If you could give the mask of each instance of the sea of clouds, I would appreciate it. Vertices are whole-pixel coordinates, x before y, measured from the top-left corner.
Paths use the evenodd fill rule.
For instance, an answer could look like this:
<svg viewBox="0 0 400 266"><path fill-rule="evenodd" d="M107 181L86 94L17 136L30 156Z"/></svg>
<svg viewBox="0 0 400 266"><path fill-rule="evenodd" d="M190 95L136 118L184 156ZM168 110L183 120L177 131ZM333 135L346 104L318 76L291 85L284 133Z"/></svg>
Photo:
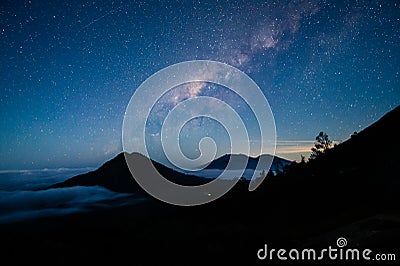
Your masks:
<svg viewBox="0 0 400 266"><path fill-rule="evenodd" d="M0 223L8 223L47 216L62 215L79 212L89 211L95 208L107 208L129 204L133 204L140 201L131 194L117 193L99 186L85 187L80 186L67 188L61 188L45 189L50 185L63 181L78 174L87 172L91 169L64 169L51 169L35 170L13 171L4 171L0 172Z"/></svg>

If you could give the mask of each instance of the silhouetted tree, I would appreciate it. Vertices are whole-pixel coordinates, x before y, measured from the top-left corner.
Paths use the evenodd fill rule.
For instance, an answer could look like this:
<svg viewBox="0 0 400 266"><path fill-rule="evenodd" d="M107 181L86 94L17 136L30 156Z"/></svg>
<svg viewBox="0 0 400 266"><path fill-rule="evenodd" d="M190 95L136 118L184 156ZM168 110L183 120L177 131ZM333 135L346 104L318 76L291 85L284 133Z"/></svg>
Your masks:
<svg viewBox="0 0 400 266"><path fill-rule="evenodd" d="M300 155L301 159L300 163L303 164L305 164L305 156L303 156L302 154Z"/></svg>
<svg viewBox="0 0 400 266"><path fill-rule="evenodd" d="M323 132L320 132L316 137L316 141L313 148L311 150L312 152L310 156L310 159L314 159L321 155L322 154L332 146L332 142L329 138L327 134Z"/></svg>

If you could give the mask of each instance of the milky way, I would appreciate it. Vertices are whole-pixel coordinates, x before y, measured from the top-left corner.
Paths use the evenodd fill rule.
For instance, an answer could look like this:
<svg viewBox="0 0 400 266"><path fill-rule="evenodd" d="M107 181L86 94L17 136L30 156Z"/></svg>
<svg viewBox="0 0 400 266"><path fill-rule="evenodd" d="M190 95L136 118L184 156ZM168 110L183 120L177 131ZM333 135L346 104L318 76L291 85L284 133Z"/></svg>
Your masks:
<svg viewBox="0 0 400 266"><path fill-rule="evenodd" d="M124 111L135 89L152 74L172 64L195 59L209 59L231 64L248 74L260 87L270 103L277 124L278 154L295 160L306 153L314 138L322 129L335 141L344 141L355 131L360 131L400 104L400 67L398 63L400 54L400 4L392 1L134 1L2 1L0 5L0 85L0 105L2 117L0 124L0 169L27 169L49 167L82 167L98 165L121 151L121 131ZM162 103L168 107L184 99L212 92L205 84L193 84ZM223 139L224 133L215 126L215 133ZM222 91L214 90L214 95L221 95Z"/></svg>

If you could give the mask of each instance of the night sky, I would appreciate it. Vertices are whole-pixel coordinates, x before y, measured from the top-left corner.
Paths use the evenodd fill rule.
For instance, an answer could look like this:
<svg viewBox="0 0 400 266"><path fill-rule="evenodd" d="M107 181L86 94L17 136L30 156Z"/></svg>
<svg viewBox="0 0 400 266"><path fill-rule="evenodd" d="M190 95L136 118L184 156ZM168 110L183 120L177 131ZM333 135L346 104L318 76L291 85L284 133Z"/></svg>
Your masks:
<svg viewBox="0 0 400 266"><path fill-rule="evenodd" d="M323 130L335 141L344 141L355 131L360 131L400 104L400 3L393 1L158 1L3 1L0 5L0 112L0 169L24 169L97 166L121 151L121 131L125 109L136 88L156 71L179 62L198 59L214 60L227 63L245 72L259 85L268 100L275 118L278 142L277 155L296 160L309 149L315 136ZM197 86L192 84L190 88L176 89L174 99L182 100L211 90L217 94L225 88L210 89L212 85ZM223 142L225 133L216 126L207 125L208 121L203 121L207 129L213 129Z"/></svg>

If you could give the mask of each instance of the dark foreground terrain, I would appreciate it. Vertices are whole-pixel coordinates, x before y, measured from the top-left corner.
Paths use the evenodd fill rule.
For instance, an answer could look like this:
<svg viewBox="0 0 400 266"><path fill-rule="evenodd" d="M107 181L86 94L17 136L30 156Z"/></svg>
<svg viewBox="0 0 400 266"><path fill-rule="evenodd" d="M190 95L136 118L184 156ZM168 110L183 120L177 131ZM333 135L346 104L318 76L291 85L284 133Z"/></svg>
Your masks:
<svg viewBox="0 0 400 266"><path fill-rule="evenodd" d="M149 197L134 184L127 185L125 178L129 173L120 156L89 175L84 175L54 186L102 185L116 191L126 191L128 185L137 196L145 199L137 204L110 209L100 209L89 212L39 219L33 221L0 225L2 248L0 252L3 259L15 263L34 263L58 265L68 265L82 263L120 265L214 265L218 262L228 265L275 264L280 261L258 261L256 252L266 244L271 248L326 248L330 245L336 247L336 240L340 237L347 238L347 248L369 248L375 253L394 253L400 260L400 173L400 162L399 158L400 142L396 140L400 118L400 108L398 107L371 126L311 162L293 164L277 176L269 175L260 187L254 192L247 192L248 182L240 181L233 189L220 199L209 204L193 207L177 207L160 202ZM199 180L188 177L194 185ZM328 259L322 262L332 262Z"/></svg>

